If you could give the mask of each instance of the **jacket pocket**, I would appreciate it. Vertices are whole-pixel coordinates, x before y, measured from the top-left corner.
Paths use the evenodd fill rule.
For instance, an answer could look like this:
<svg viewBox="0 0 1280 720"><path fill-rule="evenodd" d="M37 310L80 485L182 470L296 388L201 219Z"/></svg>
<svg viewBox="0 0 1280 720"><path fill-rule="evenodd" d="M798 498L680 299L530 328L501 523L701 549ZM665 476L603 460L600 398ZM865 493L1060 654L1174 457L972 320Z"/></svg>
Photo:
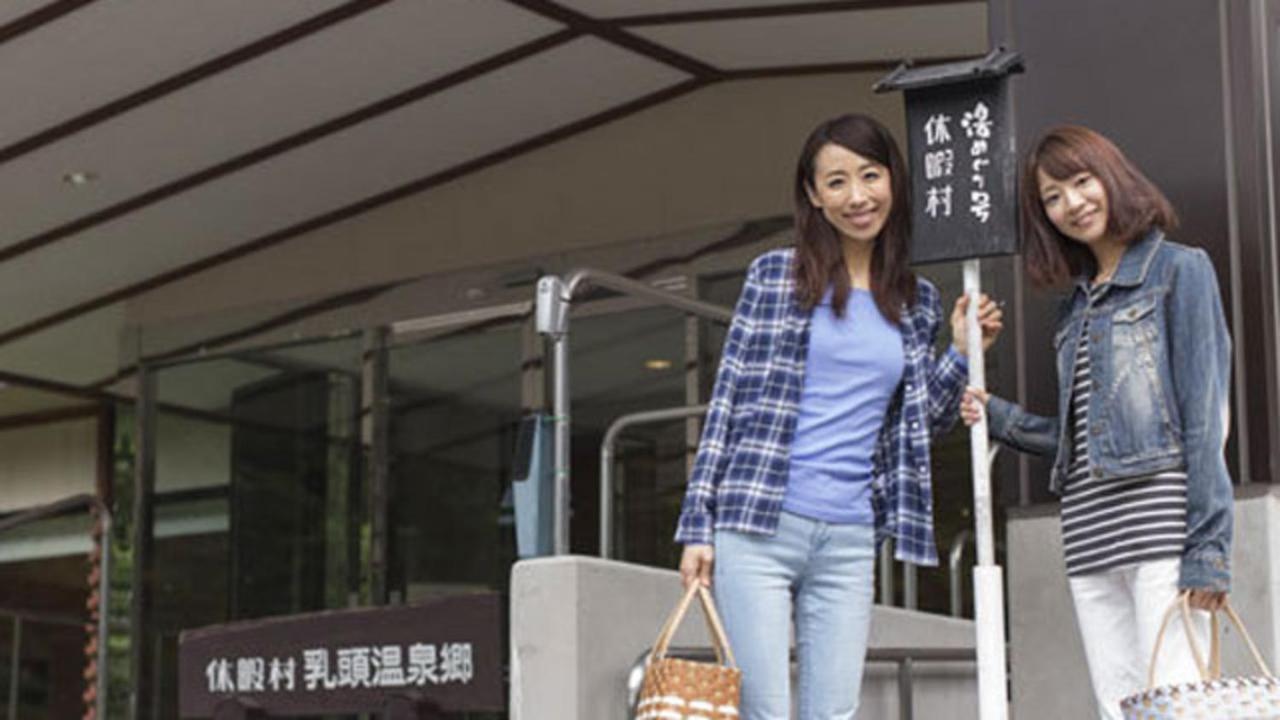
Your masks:
<svg viewBox="0 0 1280 720"><path fill-rule="evenodd" d="M1112 458L1120 464L1135 463L1178 452L1167 404L1166 391L1161 380L1160 367L1164 360L1158 296L1149 295L1115 309L1111 314L1111 340L1107 362L1107 382L1102 399L1108 421L1105 431L1106 444Z"/></svg>

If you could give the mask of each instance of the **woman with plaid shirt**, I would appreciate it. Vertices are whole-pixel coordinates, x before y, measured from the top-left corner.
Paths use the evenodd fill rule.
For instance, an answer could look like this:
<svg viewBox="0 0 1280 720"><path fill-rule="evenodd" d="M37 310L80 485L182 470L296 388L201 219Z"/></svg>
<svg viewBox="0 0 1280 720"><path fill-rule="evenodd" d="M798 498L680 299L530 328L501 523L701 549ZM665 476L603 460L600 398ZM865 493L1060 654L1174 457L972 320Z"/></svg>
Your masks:
<svg viewBox="0 0 1280 720"><path fill-rule="evenodd" d="M804 720L852 719L857 709L873 593L875 547L883 539L894 538L898 560L935 565L928 440L953 425L966 378L964 299L958 300L951 316L953 346L939 356L934 347L943 315L936 288L907 268L911 200L909 172L888 130L869 116L847 115L823 123L808 137L799 159L794 186L797 246L766 253L751 263L729 332L675 539L685 545L680 568L684 582L715 583L720 610L743 673L743 717L747 720L778 720L789 717L789 643L792 617L796 628L800 717ZM1001 311L985 296L978 310L987 348L1001 328Z"/></svg>

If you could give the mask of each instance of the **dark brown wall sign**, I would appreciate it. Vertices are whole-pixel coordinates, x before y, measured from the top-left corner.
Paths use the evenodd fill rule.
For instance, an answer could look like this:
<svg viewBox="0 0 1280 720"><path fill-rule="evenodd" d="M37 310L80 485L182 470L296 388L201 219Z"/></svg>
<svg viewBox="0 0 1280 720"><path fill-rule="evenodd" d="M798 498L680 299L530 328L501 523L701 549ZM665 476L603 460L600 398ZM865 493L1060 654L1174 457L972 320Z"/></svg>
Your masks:
<svg viewBox="0 0 1280 720"><path fill-rule="evenodd" d="M501 605L498 595L484 594L444 598L421 605L334 611L220 625L183 632L180 637L180 713L183 718L212 718L219 704L235 699L272 717L383 711L393 699L404 698L427 701L446 711L505 711L502 676Z"/></svg>

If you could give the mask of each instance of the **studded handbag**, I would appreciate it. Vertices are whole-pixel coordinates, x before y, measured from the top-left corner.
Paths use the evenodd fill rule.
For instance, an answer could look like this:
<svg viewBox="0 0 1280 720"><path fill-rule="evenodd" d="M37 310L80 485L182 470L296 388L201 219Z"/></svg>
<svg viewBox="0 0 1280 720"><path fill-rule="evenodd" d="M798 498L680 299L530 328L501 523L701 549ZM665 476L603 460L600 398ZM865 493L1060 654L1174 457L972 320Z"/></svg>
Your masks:
<svg viewBox="0 0 1280 720"><path fill-rule="evenodd" d="M737 667L726 635L709 591L698 582L693 582L659 633L646 664L642 687L635 711L635 720L738 720L742 672ZM696 596L699 600L706 618L717 662L711 663L666 657L671 640Z"/></svg>
<svg viewBox="0 0 1280 720"><path fill-rule="evenodd" d="M1212 615L1209 654L1207 661L1201 653L1192 628L1189 596L1183 592L1166 613L1156 640L1148 677L1148 690L1123 699L1121 707L1125 720L1273 720L1280 717L1280 683L1272 674L1235 610L1228 603L1221 611L1239 631L1261 672L1258 676L1221 677L1221 636L1218 612ZM1166 630L1176 614L1181 618L1202 681L1154 686L1154 671Z"/></svg>

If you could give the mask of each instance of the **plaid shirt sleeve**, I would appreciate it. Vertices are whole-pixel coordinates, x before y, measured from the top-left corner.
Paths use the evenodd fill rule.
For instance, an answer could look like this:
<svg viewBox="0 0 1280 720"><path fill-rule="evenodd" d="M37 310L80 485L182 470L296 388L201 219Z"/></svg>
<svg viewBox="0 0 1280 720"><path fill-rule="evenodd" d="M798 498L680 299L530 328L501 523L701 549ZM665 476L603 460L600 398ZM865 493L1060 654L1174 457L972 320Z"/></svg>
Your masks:
<svg viewBox="0 0 1280 720"><path fill-rule="evenodd" d="M677 525L676 541L685 544L711 544L713 539L716 488L724 473L729 456L728 446L737 382L741 373L748 341L757 321L755 315L761 289L759 276L760 270L758 261L750 267L729 328L704 424L700 443Z"/></svg>
<svg viewBox="0 0 1280 720"><path fill-rule="evenodd" d="M960 399L967 381L968 371L967 359L958 353L953 345L940 354L936 350L936 342L944 316L937 291L931 287L926 300L926 317L930 326L928 341L929 352L927 381L928 389L928 413L930 433L934 438L946 434L955 424L959 416Z"/></svg>

